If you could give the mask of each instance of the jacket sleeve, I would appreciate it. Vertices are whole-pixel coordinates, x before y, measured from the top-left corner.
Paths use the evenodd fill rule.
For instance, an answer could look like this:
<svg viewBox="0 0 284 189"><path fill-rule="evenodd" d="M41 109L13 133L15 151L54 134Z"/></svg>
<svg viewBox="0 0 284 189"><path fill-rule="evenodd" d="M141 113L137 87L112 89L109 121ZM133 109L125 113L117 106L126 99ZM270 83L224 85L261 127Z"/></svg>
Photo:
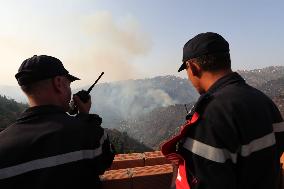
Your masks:
<svg viewBox="0 0 284 189"><path fill-rule="evenodd" d="M93 160L94 165L96 173L96 174L100 175L104 173L106 169L110 168L111 165L113 161L114 157L114 151L113 146L110 142L109 138L105 130L104 131L104 140L101 144L102 153L97 157Z"/></svg>
<svg viewBox="0 0 284 189"><path fill-rule="evenodd" d="M284 151L284 122L280 112L276 105L272 102L273 103L272 108L273 116L272 114L273 120L273 129L275 134L277 147L279 155L280 157Z"/></svg>
<svg viewBox="0 0 284 189"><path fill-rule="evenodd" d="M115 151L112 144L110 142L109 137L106 131L106 130L101 127L102 119L98 115L94 114L78 114L78 116L77 117L87 123L86 126L87 127L86 138L87 143L93 146L94 150L95 148L94 154L92 159L90 159L91 163L93 166L94 171L96 175L100 175L104 173L106 169L110 168L111 165L113 161L115 155Z"/></svg>

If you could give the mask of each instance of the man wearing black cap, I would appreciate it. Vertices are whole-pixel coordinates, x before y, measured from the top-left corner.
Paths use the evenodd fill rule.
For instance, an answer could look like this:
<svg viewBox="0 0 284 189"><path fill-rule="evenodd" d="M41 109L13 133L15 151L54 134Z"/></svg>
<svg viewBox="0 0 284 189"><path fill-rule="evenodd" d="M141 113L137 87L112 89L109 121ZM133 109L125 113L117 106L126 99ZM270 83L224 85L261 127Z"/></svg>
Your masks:
<svg viewBox="0 0 284 189"><path fill-rule="evenodd" d="M178 172L176 180L176 189L183 189L265 189L269 188L274 189L279 188L280 172L280 157L284 149L284 124L280 113L275 104L266 96L261 92L248 85L242 77L237 73L231 71L231 65L228 42L218 34L209 32L199 34L190 40L184 45L183 52L183 62L178 71L186 70L189 79L197 90L201 95L197 102L186 117L187 121L182 127L180 133L165 143L162 147L162 151L168 159L178 164Z"/></svg>
<svg viewBox="0 0 284 189"><path fill-rule="evenodd" d="M0 133L0 188L73 188L100 188L100 184L99 175L103 173L111 164L114 156L107 134L101 126L102 119L97 114L89 114L91 104L91 100L84 104L76 94L73 99L78 108L79 112L77 116L70 116L66 113L69 109L69 103L71 99L71 94L70 83L78 79L77 77L70 75L59 59L47 55L36 56L36 55L23 62L15 76L24 93L27 95L30 107L20 116L14 124L10 126Z"/></svg>

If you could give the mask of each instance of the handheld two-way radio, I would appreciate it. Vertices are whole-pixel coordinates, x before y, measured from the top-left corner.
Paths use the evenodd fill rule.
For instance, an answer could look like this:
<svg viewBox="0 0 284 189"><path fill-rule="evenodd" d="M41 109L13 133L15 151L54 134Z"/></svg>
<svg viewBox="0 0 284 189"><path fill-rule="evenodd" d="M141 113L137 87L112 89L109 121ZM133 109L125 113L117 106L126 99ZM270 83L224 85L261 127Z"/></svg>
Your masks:
<svg viewBox="0 0 284 189"><path fill-rule="evenodd" d="M103 71L101 74L91 87L86 91L87 90L82 90L76 93L75 95L77 95L79 97L82 102L87 103L90 98L90 93L93 88L100 79L104 73ZM67 112L71 115L74 115L78 113L78 107L75 105L73 99L70 104L70 110Z"/></svg>

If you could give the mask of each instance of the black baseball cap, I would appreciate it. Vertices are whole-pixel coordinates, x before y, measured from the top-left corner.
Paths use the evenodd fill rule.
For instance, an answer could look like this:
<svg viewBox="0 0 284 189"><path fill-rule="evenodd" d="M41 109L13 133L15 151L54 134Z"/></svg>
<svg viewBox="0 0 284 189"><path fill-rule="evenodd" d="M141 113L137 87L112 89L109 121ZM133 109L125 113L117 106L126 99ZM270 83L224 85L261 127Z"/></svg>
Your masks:
<svg viewBox="0 0 284 189"><path fill-rule="evenodd" d="M183 57L182 61L183 63L178 70L178 72L182 71L182 70L186 69L186 63L185 63L187 60L209 54L218 53L225 53L230 51L229 48L229 43L220 35L216 33L210 32L206 32L208 33L201 33L197 35L186 43L183 48Z"/></svg>
<svg viewBox="0 0 284 189"><path fill-rule="evenodd" d="M54 57L45 55L34 55L34 56L25 60L21 65L18 70L18 72L15 76L20 86L36 82L42 80L52 78L56 76L65 76L72 82L76 80L80 80L80 79L74 76L69 74L69 73L64 67L61 61L58 59Z"/></svg>

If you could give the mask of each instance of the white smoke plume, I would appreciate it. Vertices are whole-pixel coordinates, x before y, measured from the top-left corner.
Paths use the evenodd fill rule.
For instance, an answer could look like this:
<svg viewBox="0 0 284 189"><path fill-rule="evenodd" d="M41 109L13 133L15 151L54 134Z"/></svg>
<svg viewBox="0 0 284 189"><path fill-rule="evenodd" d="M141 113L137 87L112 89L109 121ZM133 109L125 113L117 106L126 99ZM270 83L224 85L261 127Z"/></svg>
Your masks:
<svg viewBox="0 0 284 189"><path fill-rule="evenodd" d="M59 58L70 72L82 79L78 84L74 83L78 87L89 84L95 80L102 70L106 73L102 81L115 81L135 78L139 72L135 64L135 60L144 56L148 53L151 47L151 40L147 34L140 28L139 23L135 18L128 16L117 18L107 11L96 12L91 15L85 14L69 13L63 16L58 17L51 15L48 16L39 14L37 18L29 8L24 13L15 17L15 24L10 23L0 31L1 69L1 80L3 84L16 85L14 75L22 61L34 55L46 54ZM4 16L10 16L10 14L4 14ZM0 20L5 21L5 18Z"/></svg>
<svg viewBox="0 0 284 189"><path fill-rule="evenodd" d="M135 67L134 62L136 58L146 55L151 46L151 41L145 32L141 31L136 20L132 18L125 18L120 22L113 17L108 11L102 11L84 18L83 23L83 31L86 35L85 39L88 43L88 45L79 50L79 54L77 54L69 61L73 62L74 67L77 72L82 75L82 79L90 81L93 81L101 71L105 71L104 80L107 81L113 81L131 79L136 78L136 75L139 74L139 70Z"/></svg>
<svg viewBox="0 0 284 189"><path fill-rule="evenodd" d="M155 84L155 78L150 80L131 80L120 82L108 83L99 85L92 91L93 107L92 111L98 113L111 119L117 118L128 119L134 118L138 116L149 112L154 109L158 107L164 107L179 103L178 99L173 99L173 97L167 92L172 86L159 85Z"/></svg>

